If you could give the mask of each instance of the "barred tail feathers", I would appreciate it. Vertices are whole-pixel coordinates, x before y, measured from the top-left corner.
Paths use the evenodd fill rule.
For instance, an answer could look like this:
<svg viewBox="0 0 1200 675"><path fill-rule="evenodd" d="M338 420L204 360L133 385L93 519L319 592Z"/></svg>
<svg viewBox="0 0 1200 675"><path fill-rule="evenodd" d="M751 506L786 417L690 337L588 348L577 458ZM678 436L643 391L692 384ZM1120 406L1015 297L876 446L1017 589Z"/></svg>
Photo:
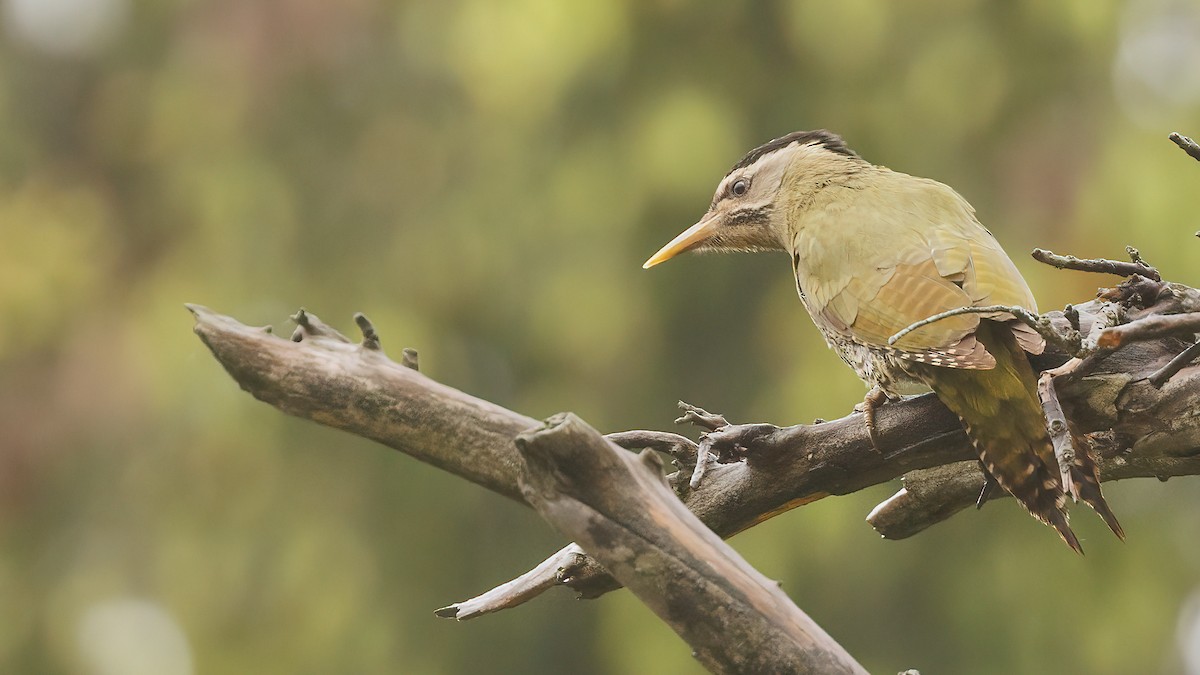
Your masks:
<svg viewBox="0 0 1200 675"><path fill-rule="evenodd" d="M1075 551L1082 553L1082 547L1069 525L1066 502L1052 445L1046 430L1044 417L1036 391L1036 379L1025 356L1009 328L990 320L982 320L975 336L996 359L996 367L986 370L967 370L920 365L915 371L936 393L941 401L959 417L983 464L1000 485L1017 499L1033 516L1055 529L1063 540Z"/></svg>
<svg viewBox="0 0 1200 675"><path fill-rule="evenodd" d="M1099 469L1091 454L1089 446L1085 438L1072 432L1073 444L1076 450L1069 473L1073 486L1073 493L1087 504L1099 515L1114 534L1121 540L1126 539L1123 529L1103 496L1100 485Z"/></svg>

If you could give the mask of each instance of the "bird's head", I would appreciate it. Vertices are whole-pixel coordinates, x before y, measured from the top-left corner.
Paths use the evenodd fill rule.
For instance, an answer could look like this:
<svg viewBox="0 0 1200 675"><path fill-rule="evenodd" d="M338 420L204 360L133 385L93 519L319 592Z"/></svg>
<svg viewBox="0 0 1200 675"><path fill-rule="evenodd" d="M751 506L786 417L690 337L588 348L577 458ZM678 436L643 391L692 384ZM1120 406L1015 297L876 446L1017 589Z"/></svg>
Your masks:
<svg viewBox="0 0 1200 675"><path fill-rule="evenodd" d="M818 189L823 183L853 172L866 164L835 134L825 130L795 132L773 140L751 151L736 164L719 183L709 210L697 223L678 235L644 263L643 268L649 268L686 251L746 251L787 250L789 208L802 201L805 192Z"/></svg>

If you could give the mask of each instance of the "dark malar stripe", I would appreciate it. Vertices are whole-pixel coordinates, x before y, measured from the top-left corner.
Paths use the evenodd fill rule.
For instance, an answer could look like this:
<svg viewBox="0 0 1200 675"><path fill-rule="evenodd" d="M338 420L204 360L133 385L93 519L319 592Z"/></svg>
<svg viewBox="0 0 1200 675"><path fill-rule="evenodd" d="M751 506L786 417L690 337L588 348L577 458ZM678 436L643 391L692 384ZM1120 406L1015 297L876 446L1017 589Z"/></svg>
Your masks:
<svg viewBox="0 0 1200 675"><path fill-rule="evenodd" d="M744 208L732 212L729 216L727 221L728 225L741 224L768 224L772 209L770 205Z"/></svg>

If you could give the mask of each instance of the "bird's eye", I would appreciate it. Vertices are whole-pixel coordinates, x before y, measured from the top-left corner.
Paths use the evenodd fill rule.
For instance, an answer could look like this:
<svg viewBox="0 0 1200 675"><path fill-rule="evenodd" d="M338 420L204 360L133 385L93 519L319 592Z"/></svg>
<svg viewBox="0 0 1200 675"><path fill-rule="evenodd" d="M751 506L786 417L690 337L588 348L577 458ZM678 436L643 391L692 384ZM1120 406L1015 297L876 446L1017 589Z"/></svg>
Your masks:
<svg viewBox="0 0 1200 675"><path fill-rule="evenodd" d="M746 179L739 179L733 183L730 188L730 192L733 196L738 197L745 195L748 191L749 183Z"/></svg>

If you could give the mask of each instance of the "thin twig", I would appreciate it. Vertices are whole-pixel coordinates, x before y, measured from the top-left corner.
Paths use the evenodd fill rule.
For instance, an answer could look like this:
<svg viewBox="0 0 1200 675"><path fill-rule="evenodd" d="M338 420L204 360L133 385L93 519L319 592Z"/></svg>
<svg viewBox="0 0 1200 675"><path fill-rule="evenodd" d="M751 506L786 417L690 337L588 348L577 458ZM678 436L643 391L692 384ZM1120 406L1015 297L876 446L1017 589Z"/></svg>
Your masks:
<svg viewBox="0 0 1200 675"><path fill-rule="evenodd" d="M1173 376L1200 356L1200 342L1196 342L1190 346L1161 368L1148 377L1147 381L1156 388L1160 388Z"/></svg>
<svg viewBox="0 0 1200 675"><path fill-rule="evenodd" d="M1067 354L1078 355L1082 349L1081 340L1077 332L1072 336L1065 336L1058 332L1049 321L1019 306L1001 305L988 305L990 306L962 307L933 315L910 325L888 338L888 344L893 345L908 334L924 326L952 317L967 314L983 314L1006 313L1011 315L1034 330L1048 342Z"/></svg>
<svg viewBox="0 0 1200 675"><path fill-rule="evenodd" d="M1038 323L1038 317L1022 307L999 305L990 305L988 306L977 306L961 307L936 314L911 324L893 335L888 340L888 345L893 345L908 334L927 325L952 317L967 314L1002 313L1009 313L1036 330Z"/></svg>
<svg viewBox="0 0 1200 675"><path fill-rule="evenodd" d="M1168 138L1181 148L1190 156L1200 162L1200 145L1190 138L1182 135L1177 132L1172 132Z"/></svg>
<svg viewBox="0 0 1200 675"><path fill-rule="evenodd" d="M1099 273L1105 273L1125 277L1137 274L1161 282L1161 276L1156 269L1140 261L1140 255L1136 257L1137 262L1128 262L1103 259L1081 259L1070 255L1062 256L1045 249L1035 248L1031 254L1035 260L1059 269L1066 269Z"/></svg>

